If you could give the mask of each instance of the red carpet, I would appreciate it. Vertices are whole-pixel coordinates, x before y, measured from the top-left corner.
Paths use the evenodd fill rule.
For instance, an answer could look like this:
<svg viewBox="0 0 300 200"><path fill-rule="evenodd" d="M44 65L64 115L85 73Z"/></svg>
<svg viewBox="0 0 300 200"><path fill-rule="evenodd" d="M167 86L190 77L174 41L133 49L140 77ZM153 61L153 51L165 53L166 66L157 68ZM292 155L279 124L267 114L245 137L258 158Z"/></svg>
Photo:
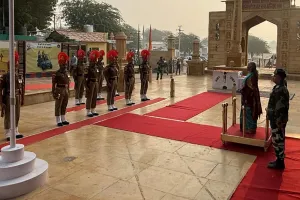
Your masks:
<svg viewBox="0 0 300 200"><path fill-rule="evenodd" d="M145 115L164 118L180 120L185 121L205 111L219 103L225 100L231 96L231 94L219 93L209 92L206 92L199 94L184 100L168 106L149 113Z"/></svg>
<svg viewBox="0 0 300 200"><path fill-rule="evenodd" d="M81 128L81 127L89 125L118 116L134 110L140 108L165 100L164 98L158 98L128 107L112 112L106 113L106 114L91 118L89 118L85 120L73 123L67 126L65 126L58 128L54 128L54 129L37 134L25 137L22 139L17 140L17 143L20 144L28 145L47 139L52 137L58 135L65 133L68 131L70 131ZM0 144L0 149L5 146L9 144L7 142L3 144Z"/></svg>
<svg viewBox="0 0 300 200"><path fill-rule="evenodd" d="M86 108L86 106L84 103L83 105L70 107L67 108L67 112L78 111ZM97 105L105 104L106 102L106 100L99 100L101 101L97 101ZM116 98L115 96L115 101L122 99L124 99L124 96L117 96Z"/></svg>
<svg viewBox="0 0 300 200"><path fill-rule="evenodd" d="M184 122L175 121L164 119L154 118L126 113L128 114L123 115L104 121L97 123L97 125L128 131L154 136L197 144L222 149L224 149L258 156L257 158L236 190L232 198L232 199L237 200L247 199L248 200L291 200L300 199L300 140L290 138L286 138L286 169L282 172L266 168L266 166L269 161L274 159L273 149L269 147L269 151L265 153L262 148L257 148L229 143L224 147L220 139L221 128ZM259 128L258 132L263 132L263 128Z"/></svg>
<svg viewBox="0 0 300 200"><path fill-rule="evenodd" d="M44 90L49 89L49 91L52 87L52 84L26 84L25 86L25 90ZM74 83L72 83L74 82L70 83L70 88L74 88Z"/></svg>

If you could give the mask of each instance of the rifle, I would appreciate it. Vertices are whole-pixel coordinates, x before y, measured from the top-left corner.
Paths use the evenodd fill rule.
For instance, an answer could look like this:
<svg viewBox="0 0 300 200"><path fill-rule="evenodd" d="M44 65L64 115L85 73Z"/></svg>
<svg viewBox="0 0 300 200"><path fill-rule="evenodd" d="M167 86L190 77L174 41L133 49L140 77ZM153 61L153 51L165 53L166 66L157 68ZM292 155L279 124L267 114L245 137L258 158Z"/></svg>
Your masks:
<svg viewBox="0 0 300 200"><path fill-rule="evenodd" d="M4 94L2 97L1 111L1 118L3 118L5 114L6 103L6 99Z"/></svg>

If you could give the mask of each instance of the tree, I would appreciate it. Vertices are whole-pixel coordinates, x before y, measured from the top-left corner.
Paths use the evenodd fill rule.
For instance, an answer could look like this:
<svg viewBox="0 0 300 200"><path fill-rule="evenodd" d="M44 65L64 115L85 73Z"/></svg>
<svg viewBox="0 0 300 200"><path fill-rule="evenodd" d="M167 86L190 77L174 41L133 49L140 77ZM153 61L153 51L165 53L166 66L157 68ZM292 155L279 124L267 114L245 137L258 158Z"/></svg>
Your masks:
<svg viewBox="0 0 300 200"><path fill-rule="evenodd" d="M254 54L258 54L257 55L265 53L270 53L269 49L270 49L267 42L262 39L255 36L249 35L248 40L248 51L251 55L252 58Z"/></svg>
<svg viewBox="0 0 300 200"><path fill-rule="evenodd" d="M15 0L15 33L17 34L21 34L22 32L22 28L25 27L27 28L27 31L31 31L34 34L37 29L42 30L48 27L56 5L57 0L42 0L44 1L36 0ZM9 27L9 9L8 0L4 1L3 0L4 6L5 26Z"/></svg>
<svg viewBox="0 0 300 200"><path fill-rule="evenodd" d="M131 26L125 23L122 26L122 32L123 30L127 37L128 42L129 41L132 41L132 43L129 43L127 46L128 49L137 49L138 47L138 30ZM141 40L140 42L140 49L141 47ZM140 41L141 39L141 34L140 36Z"/></svg>
<svg viewBox="0 0 300 200"><path fill-rule="evenodd" d="M68 25L73 29L83 31L85 25L89 24L94 26L95 31L100 32L118 32L123 29L121 23L123 20L119 10L116 8L108 4L103 2L99 3L93 0L66 0L60 4L63 8L62 12L65 20Z"/></svg>
<svg viewBox="0 0 300 200"><path fill-rule="evenodd" d="M182 33L181 32L180 47L180 52L184 53L184 55L190 55L193 51L193 43L195 39L199 37L192 33L191 33L187 35L188 34ZM177 35L176 40L176 46L175 44L176 49L179 49L179 39Z"/></svg>

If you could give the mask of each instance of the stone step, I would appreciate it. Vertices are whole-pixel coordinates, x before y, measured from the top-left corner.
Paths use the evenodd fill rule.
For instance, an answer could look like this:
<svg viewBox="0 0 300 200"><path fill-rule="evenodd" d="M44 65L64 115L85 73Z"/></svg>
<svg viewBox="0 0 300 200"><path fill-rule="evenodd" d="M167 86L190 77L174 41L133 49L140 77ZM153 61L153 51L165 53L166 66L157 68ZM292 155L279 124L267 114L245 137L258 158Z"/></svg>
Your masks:
<svg viewBox="0 0 300 200"><path fill-rule="evenodd" d="M22 160L24 157L24 145L20 144L15 144L17 145L13 148L9 147L11 146L6 146L1 149L1 154L2 162L9 163L17 162Z"/></svg>
<svg viewBox="0 0 300 200"><path fill-rule="evenodd" d="M33 171L34 169L35 164L36 154L31 152L24 152L24 158L21 160L17 162L9 163L4 162L1 156L0 157L0 181L10 180L16 178L23 176Z"/></svg>
<svg viewBox="0 0 300 200"><path fill-rule="evenodd" d="M18 197L25 194L29 193L42 186L46 183L48 175L48 163L45 161L40 159L36 159L35 162L33 171L21 177L9 180L4 181L0 181L0 200L8 199Z"/></svg>

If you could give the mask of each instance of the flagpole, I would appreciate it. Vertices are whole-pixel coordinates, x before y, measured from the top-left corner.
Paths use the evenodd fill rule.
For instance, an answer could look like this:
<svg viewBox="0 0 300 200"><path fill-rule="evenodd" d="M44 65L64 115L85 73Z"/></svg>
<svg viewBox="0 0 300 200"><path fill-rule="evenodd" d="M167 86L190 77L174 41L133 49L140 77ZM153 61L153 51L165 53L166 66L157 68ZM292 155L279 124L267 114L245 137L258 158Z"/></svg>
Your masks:
<svg viewBox="0 0 300 200"><path fill-rule="evenodd" d="M10 127L11 131L10 140L10 146L11 148L15 148L16 144L16 135L15 108L16 101L15 94L15 65L14 40L14 0L9 0L9 62L10 60L9 65L10 85L10 103L9 101L10 109ZM6 104L8 105L8 101Z"/></svg>
<svg viewBox="0 0 300 200"><path fill-rule="evenodd" d="M138 26L138 42L137 53L138 61L138 65L140 65L140 33L139 24Z"/></svg>

